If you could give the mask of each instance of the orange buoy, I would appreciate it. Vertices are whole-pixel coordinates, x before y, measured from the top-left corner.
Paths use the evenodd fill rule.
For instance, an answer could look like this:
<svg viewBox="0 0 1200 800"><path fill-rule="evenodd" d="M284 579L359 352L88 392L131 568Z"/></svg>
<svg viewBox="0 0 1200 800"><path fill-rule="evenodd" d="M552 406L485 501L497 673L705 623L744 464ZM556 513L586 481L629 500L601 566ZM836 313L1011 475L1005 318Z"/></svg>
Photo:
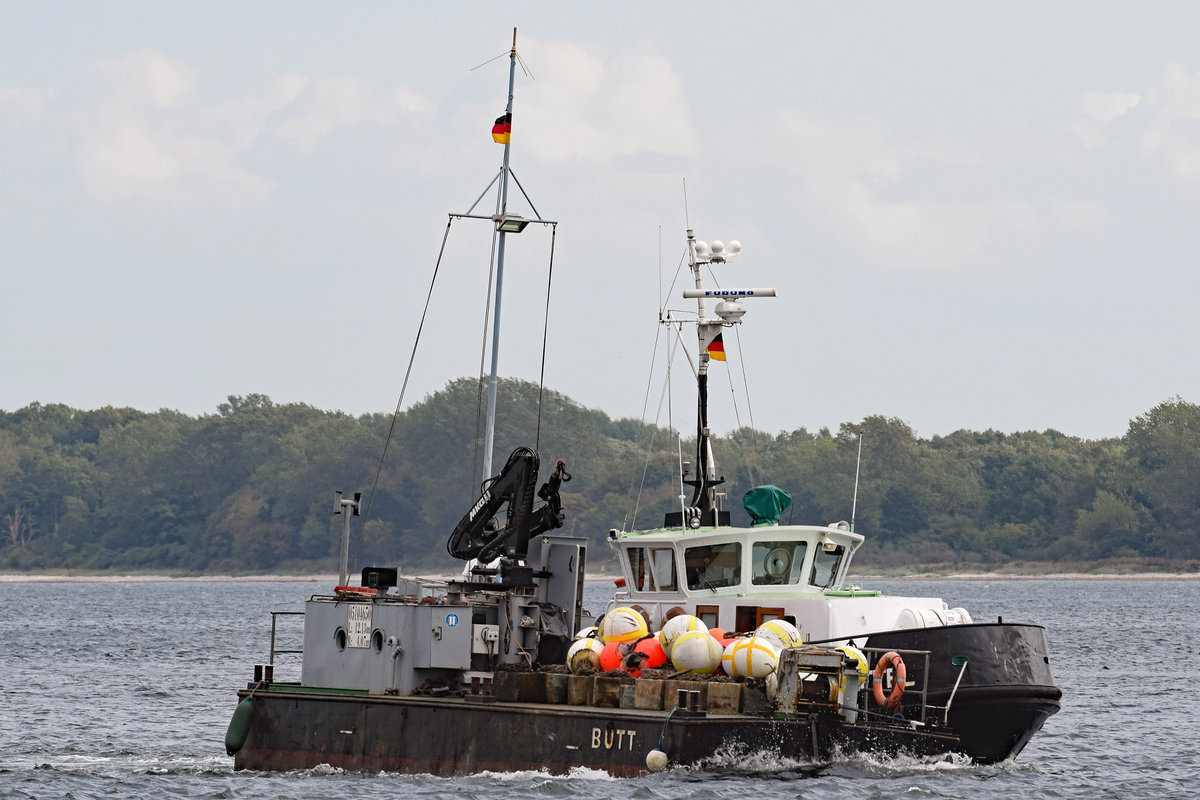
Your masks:
<svg viewBox="0 0 1200 800"><path fill-rule="evenodd" d="M612 641L608 641L604 646L600 653L599 661L600 667L604 672L621 669L621 664L623 656L620 650L620 642Z"/></svg>
<svg viewBox="0 0 1200 800"><path fill-rule="evenodd" d="M635 652L643 654L646 658L643 667L651 669L659 667L666 663L668 659L666 653L657 637L652 636L643 639L636 643L634 647Z"/></svg>

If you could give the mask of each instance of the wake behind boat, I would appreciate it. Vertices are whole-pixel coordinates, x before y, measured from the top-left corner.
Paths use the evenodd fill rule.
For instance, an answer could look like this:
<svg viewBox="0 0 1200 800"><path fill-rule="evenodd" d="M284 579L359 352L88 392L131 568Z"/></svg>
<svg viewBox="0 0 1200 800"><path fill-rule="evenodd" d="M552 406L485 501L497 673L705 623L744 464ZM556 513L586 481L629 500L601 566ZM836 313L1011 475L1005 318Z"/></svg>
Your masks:
<svg viewBox="0 0 1200 800"><path fill-rule="evenodd" d="M365 567L359 585L350 585L346 548L338 587L306 601L300 680L275 680L275 660L282 651L273 625L270 656L243 691L225 740L236 770L292 770L327 764L344 769L440 773L547 769L558 774L582 765L626 777L675 765L701 764L730 749L767 751L792 760L825 760L838 751L966 755L984 764L1014 757L1060 704L1042 626L973 620L965 609L950 609L941 599L890 597L847 584L847 569L865 538L848 524L783 525L778 522L790 498L773 485L754 489L743 500L752 526L731 528L710 443L706 375L725 329L741 324L748 298L774 295L773 289L705 290L701 271L735 256L738 246L700 243L688 230L687 243L698 315L688 320L663 319L669 325L697 325L697 471L679 475L693 494L654 531L610 531L625 583L598 620L582 608L589 542L559 533L564 519L560 488L572 476L559 460L539 488L540 454L533 448L516 449L447 539L448 552L467 563L461 580L435 581L402 578L397 567ZM497 226L501 275L505 234L528 222L507 213L508 143L516 52L514 31L508 105L492 134L506 145ZM490 461L500 297L498 277L486 449ZM349 539L349 516L360 508L358 498L338 500Z"/></svg>

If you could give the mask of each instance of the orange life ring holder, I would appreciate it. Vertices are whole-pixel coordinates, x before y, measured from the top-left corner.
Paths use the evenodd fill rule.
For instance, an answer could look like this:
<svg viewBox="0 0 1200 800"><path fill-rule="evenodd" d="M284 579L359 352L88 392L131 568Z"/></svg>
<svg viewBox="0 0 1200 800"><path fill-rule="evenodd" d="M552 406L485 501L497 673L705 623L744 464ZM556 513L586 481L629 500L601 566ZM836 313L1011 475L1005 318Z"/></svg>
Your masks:
<svg viewBox="0 0 1200 800"><path fill-rule="evenodd" d="M890 651L881 656L875 667L872 680L873 686L873 695L877 705L893 710L898 708L906 687L906 667L901 657L894 651ZM883 685L883 677L889 665L893 668L894 672L892 689L888 697L884 698Z"/></svg>

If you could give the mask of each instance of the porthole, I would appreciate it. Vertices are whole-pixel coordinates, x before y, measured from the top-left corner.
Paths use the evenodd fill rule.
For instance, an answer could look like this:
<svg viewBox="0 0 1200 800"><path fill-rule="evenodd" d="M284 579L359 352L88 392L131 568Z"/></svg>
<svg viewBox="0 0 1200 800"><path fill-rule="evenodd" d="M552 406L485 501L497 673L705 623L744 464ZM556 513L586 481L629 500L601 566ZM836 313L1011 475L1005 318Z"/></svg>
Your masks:
<svg viewBox="0 0 1200 800"><path fill-rule="evenodd" d="M379 629L373 629L371 640L371 645L375 652L381 652L384 644L384 633Z"/></svg>
<svg viewBox="0 0 1200 800"><path fill-rule="evenodd" d="M337 650L340 652L345 650L347 643L347 635L345 629L341 627L338 627L335 632L334 637Z"/></svg>

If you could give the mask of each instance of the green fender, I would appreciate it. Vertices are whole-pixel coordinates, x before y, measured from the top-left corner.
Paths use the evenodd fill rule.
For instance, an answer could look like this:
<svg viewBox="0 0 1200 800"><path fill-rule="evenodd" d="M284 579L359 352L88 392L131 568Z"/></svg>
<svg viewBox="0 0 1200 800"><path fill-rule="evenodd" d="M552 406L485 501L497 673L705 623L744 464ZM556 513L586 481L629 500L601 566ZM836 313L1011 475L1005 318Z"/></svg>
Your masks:
<svg viewBox="0 0 1200 800"><path fill-rule="evenodd" d="M225 743L227 754L233 756L241 749L247 738L253 716L253 700L249 696L240 702L234 712L225 737Z"/></svg>

